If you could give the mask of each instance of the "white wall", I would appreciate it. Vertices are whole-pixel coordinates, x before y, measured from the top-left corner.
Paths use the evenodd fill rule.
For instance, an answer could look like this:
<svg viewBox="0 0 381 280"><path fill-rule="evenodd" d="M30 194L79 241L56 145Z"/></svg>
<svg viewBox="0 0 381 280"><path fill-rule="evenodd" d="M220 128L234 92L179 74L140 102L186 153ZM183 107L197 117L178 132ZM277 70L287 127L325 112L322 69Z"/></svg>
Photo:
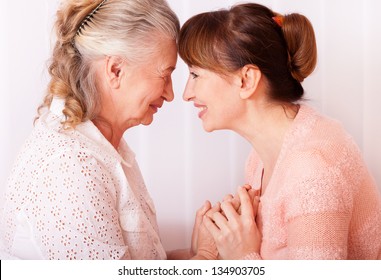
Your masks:
<svg viewBox="0 0 381 280"><path fill-rule="evenodd" d="M164 244L167 249L189 246L195 210L208 198L214 203L243 182L243 168L245 159L250 147L246 142L231 133L223 131L208 134L203 131L195 107L182 101L181 97L188 73L184 63L180 60L174 75L175 102L166 105L155 117L154 123L148 127L135 127L126 132L125 137L135 151L148 187L156 203L159 224ZM379 187L381 187L381 124L381 80L379 76L381 63L381 26L377 16L381 8L381 1L373 0L312 0L258 1L281 13L298 12L309 17L315 28L319 52L318 68L303 84L311 104L326 114L340 120L356 140ZM50 34L58 0L0 0L0 92L1 96L0 111L0 194L2 198L6 179L18 150L31 130L36 109L44 93L48 78L45 68L50 51ZM238 1L216 0L168 0L171 6L179 16L182 23L190 16L201 12L230 6Z"/></svg>

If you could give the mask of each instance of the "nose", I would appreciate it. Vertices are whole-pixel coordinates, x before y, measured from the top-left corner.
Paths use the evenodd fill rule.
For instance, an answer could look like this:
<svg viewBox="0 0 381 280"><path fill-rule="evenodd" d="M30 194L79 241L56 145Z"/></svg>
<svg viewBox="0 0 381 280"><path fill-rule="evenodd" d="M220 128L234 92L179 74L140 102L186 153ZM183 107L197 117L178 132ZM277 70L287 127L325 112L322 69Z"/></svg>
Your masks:
<svg viewBox="0 0 381 280"><path fill-rule="evenodd" d="M189 79L184 90L183 96L183 100L187 102L191 101L195 96L194 95L189 84Z"/></svg>
<svg viewBox="0 0 381 280"><path fill-rule="evenodd" d="M172 81L172 80L170 76L167 81L166 86L165 86L163 95L164 99L168 102L170 102L174 100L174 95Z"/></svg>

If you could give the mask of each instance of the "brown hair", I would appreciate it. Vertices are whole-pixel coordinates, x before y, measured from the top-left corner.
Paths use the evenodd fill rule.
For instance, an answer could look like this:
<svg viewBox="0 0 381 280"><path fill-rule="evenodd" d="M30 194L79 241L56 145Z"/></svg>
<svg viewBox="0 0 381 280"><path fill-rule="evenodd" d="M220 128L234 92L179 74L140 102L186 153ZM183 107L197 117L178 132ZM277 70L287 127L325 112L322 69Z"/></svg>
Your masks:
<svg viewBox="0 0 381 280"><path fill-rule="evenodd" d="M221 10L199 14L189 19L180 30L179 45L179 53L182 59L189 65L207 69L218 73L227 75L236 71L248 64L256 65L267 79L269 86L269 95L272 100L283 102L293 102L301 99L304 91L301 83L315 68L317 57L317 52L314 32L311 24L305 16L298 14L293 14L282 16L259 4L249 3L234 6L228 10ZM273 20L276 16L281 17L281 21Z"/></svg>
<svg viewBox="0 0 381 280"><path fill-rule="evenodd" d="M66 117L64 128L72 128L85 120L96 118L100 108L100 98L97 93L95 71L93 64L94 60L105 55L116 55L126 59L130 62L139 63L149 60L150 55L156 50L158 34L177 40L180 27L178 19L165 0L109 0L105 1L97 0L65 0L58 11L55 25L56 41L50 63L49 72L51 78L44 101L39 110L50 105L54 97L59 97L65 100L65 107L63 112Z"/></svg>

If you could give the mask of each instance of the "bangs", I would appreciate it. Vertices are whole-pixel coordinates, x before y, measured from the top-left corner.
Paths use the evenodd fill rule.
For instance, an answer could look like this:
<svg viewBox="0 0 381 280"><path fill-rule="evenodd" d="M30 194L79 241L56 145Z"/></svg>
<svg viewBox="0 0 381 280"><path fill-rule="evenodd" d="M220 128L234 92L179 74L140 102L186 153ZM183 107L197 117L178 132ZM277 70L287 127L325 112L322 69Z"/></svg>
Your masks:
<svg viewBox="0 0 381 280"><path fill-rule="evenodd" d="M222 26L224 26L219 18L228 11L219 11L217 12L210 12L197 15L189 19L181 28L179 38L179 54L180 56L188 66L194 66L220 73L226 72L220 61L218 53L220 53L218 49L222 47L223 42L219 42L216 38L221 38Z"/></svg>

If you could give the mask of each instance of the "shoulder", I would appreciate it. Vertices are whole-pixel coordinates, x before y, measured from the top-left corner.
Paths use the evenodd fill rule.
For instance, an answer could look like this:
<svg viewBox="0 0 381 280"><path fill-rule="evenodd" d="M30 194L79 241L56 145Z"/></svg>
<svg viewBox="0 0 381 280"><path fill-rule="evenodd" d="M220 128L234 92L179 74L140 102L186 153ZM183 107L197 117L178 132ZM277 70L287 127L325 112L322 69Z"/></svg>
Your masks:
<svg viewBox="0 0 381 280"><path fill-rule="evenodd" d="M364 164L360 150L354 140L345 130L342 125L338 121L322 115L310 107L304 105L301 109L301 116L297 119L289 140L286 153L293 165L298 167L292 168L294 173L299 171L303 173L310 171L319 170L328 172L338 171L344 175L351 175L347 173L355 169L361 169Z"/></svg>
<svg viewBox="0 0 381 280"><path fill-rule="evenodd" d="M340 122L327 116L321 114L311 107L307 105L301 105L300 111L294 121L291 134L299 141L304 141L305 146L313 146L324 149L330 149L339 147L344 144L345 146L352 145L354 142L352 138L346 131Z"/></svg>
<svg viewBox="0 0 381 280"><path fill-rule="evenodd" d="M31 135L28 140L28 148L42 157L46 157L51 159L59 157L68 160L78 161L79 163L83 163L87 161L95 160L107 165L114 165L121 161L118 153L95 126L91 121L87 121L80 124L74 129L64 129L61 122L61 118L51 113L48 113L41 118L36 125Z"/></svg>
<svg viewBox="0 0 381 280"><path fill-rule="evenodd" d="M287 148L283 151L281 169L283 183L287 185L286 192L288 196L292 196L292 200L288 204L293 213L300 211L307 213L318 211L335 211L348 212L352 208L355 195L366 177L369 176L362 158L361 153L352 137L345 131L341 124L337 121L321 115L311 108L307 107L302 108L302 114L297 120L292 132L288 139Z"/></svg>
<svg viewBox="0 0 381 280"><path fill-rule="evenodd" d="M282 189L283 196L287 199L287 207L288 219L300 215L314 214L324 212L336 213L334 212L349 213L353 207L355 196L355 191L358 186L357 178L348 178L346 175L350 169L334 162L323 153L317 150L298 151L288 158L288 162L283 168L283 181L284 189Z"/></svg>
<svg viewBox="0 0 381 280"><path fill-rule="evenodd" d="M282 171L284 176L284 180L289 183L289 188L296 194L301 194L315 193L323 198L327 196L350 197L354 194L368 173L359 151L348 141L343 141L340 143L336 143L328 138L322 138L326 140L317 141L317 137L312 139L307 139L301 143L299 147L295 147L287 151L282 160Z"/></svg>
<svg viewBox="0 0 381 280"><path fill-rule="evenodd" d="M87 126L89 126L89 132L94 133L90 124L84 124L82 128L73 130L63 130L59 119L54 119L54 116L44 116L52 119L48 120L44 118L37 123L18 156L9 180L18 181L20 176L25 176L38 185L49 184L50 181L55 181L59 184L64 181L69 183L73 186L78 185L78 182L97 181L103 185L108 185L112 186L122 184L119 180L124 180L124 175L121 163L121 158L117 151L104 139L104 141L98 141L95 137L85 133Z"/></svg>

